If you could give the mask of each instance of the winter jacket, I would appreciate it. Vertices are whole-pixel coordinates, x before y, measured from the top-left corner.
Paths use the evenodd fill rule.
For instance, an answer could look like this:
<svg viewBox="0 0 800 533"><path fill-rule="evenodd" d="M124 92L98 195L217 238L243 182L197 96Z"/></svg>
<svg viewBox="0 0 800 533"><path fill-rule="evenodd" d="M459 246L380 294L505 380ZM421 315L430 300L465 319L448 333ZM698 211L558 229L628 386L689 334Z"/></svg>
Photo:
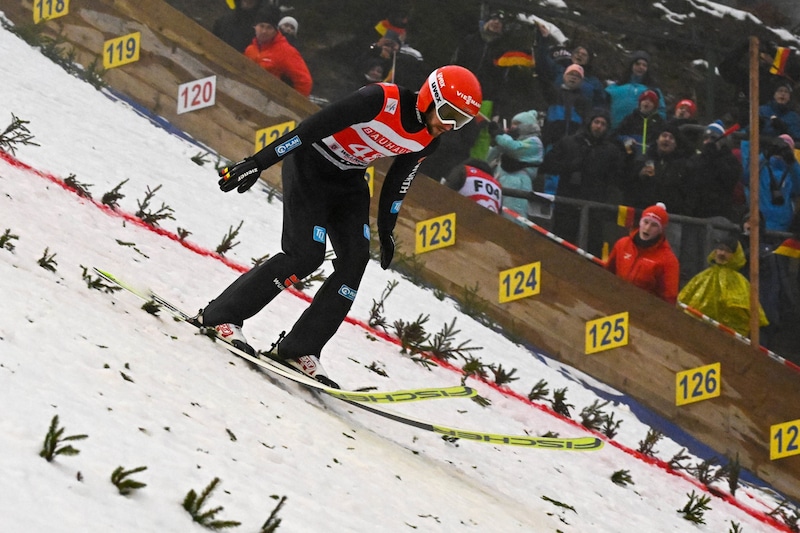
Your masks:
<svg viewBox="0 0 800 533"><path fill-rule="evenodd" d="M542 131L542 141L545 147L549 148L562 138L578 132L585 122L585 118L590 109L588 103L584 98L579 87L571 90L561 86L557 91L555 103L548 107Z"/></svg>
<svg viewBox="0 0 800 533"><path fill-rule="evenodd" d="M794 111L787 105L778 104L774 99L768 103L759 107L759 114L760 122L763 126L760 133L767 136L777 136L781 134L787 133L794 139L800 141L800 114ZM772 117L780 121L777 125L773 120Z"/></svg>
<svg viewBox="0 0 800 533"><path fill-rule="evenodd" d="M622 120L618 127L614 130L614 134L619 141L624 144L627 139L632 139L635 143L632 147L633 153L637 155L644 154L647 150L657 139L666 126L666 122L664 118L656 112L646 116L641 113L637 108Z"/></svg>
<svg viewBox="0 0 800 533"><path fill-rule="evenodd" d="M658 202L663 202L666 206L669 213L685 215L689 213L689 183L687 175L687 157L677 149L669 154L660 153L656 146L651 146L646 153L643 161L635 162L627 173L623 187L625 204L631 206L643 209ZM649 161L656 167L654 176L641 175L642 168Z"/></svg>
<svg viewBox="0 0 800 533"><path fill-rule="evenodd" d="M608 135L601 138L594 138L589 133L588 126L575 135L561 139L546 156L540 170L543 173L560 176L557 188L557 195L580 199L602 202L616 203L620 201L620 175L622 171L622 154L620 148L609 139Z"/></svg>
<svg viewBox="0 0 800 533"><path fill-rule="evenodd" d="M745 257L742 246L737 242L737 248L727 263L719 264L714 261L715 250L708 255L709 268L695 275L680 292L678 298L680 302L733 329L744 336L749 335L750 307L750 283L739 271L745 265ZM759 324L764 327L769 324L763 309L759 305Z"/></svg>
<svg viewBox="0 0 800 533"><path fill-rule="evenodd" d="M793 199L800 195L800 165L797 161L793 161L789 164L782 158L778 156L772 156L767 159L762 152L759 156L759 209L764 216L767 230L788 231L794 215ZM743 174L743 182L747 199L749 203L750 164L750 141L742 141L741 147Z"/></svg>
<svg viewBox="0 0 800 533"><path fill-rule="evenodd" d="M687 196L687 214L694 217L703 218L721 216L735 222L734 211L734 191L742 174L742 165L726 144L721 146L717 143L708 143L702 147L700 152L692 156L687 163L686 172L688 189Z"/></svg>
<svg viewBox="0 0 800 533"><path fill-rule="evenodd" d="M515 138L507 134L496 135L487 157L487 161L496 165L494 175L503 187L527 191L533 191L533 180L537 175L537 166L542 162L544 154L543 144L539 137L539 129L537 121L537 115L535 111L529 111L515 115L514 120L524 120L519 137ZM527 200L503 195L503 206L512 210L523 216L527 215Z"/></svg>
<svg viewBox="0 0 800 533"><path fill-rule="evenodd" d="M277 32L273 40L263 45L259 45L258 41L253 37L251 44L244 50L244 55L256 62L263 68L290 85L298 92L306 97L310 95L312 86L312 78L307 66L300 53L292 47L281 33Z"/></svg>
<svg viewBox="0 0 800 533"><path fill-rule="evenodd" d="M606 267L610 272L642 289L647 291L672 304L676 303L678 294L679 278L679 263L670 246L663 235L659 236L656 244L643 248L636 244L636 240L638 233L638 229L631 232L629 236L622 238L615 243L606 263Z"/></svg>

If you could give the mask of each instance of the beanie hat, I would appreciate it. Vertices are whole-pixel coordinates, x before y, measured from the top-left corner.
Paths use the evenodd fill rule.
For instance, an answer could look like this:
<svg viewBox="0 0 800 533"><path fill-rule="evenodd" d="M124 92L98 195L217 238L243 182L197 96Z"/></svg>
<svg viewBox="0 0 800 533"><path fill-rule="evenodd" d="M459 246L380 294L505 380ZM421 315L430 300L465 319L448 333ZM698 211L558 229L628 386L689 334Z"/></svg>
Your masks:
<svg viewBox="0 0 800 533"><path fill-rule="evenodd" d="M564 73L564 75L568 74L572 72L579 74L579 75L583 80L584 76L584 71L583 67L577 64L571 64L571 65L567 67Z"/></svg>
<svg viewBox="0 0 800 533"><path fill-rule="evenodd" d="M739 242L738 236L730 232L726 231L719 234L714 240L716 248L723 247L731 252L735 252L738 248Z"/></svg>
<svg viewBox="0 0 800 533"><path fill-rule="evenodd" d="M782 134L778 136L778 138L784 141L787 145L793 149L795 148L795 144L794 140L790 135L786 134Z"/></svg>
<svg viewBox="0 0 800 533"><path fill-rule="evenodd" d="M600 117L604 118L610 127L611 121L610 112L606 108L600 107L595 107L589 112L587 124L591 124L594 119Z"/></svg>
<svg viewBox="0 0 800 533"><path fill-rule="evenodd" d="M779 78L774 84L773 89L773 93L782 87L786 88L791 94L793 90L792 82L787 79L783 78Z"/></svg>
<svg viewBox="0 0 800 533"><path fill-rule="evenodd" d="M694 101L690 99L684 99L675 104L675 109L679 109L686 106L689 110L689 114L690 118L695 116L697 111L697 107Z"/></svg>
<svg viewBox="0 0 800 533"><path fill-rule="evenodd" d="M659 202L655 205L647 208L642 212L641 220L650 219L659 225L659 227L663 229L668 224L669 218L665 204Z"/></svg>
<svg viewBox="0 0 800 533"><path fill-rule="evenodd" d="M269 5L261 7L257 13L253 21L255 24L262 23L266 23L277 29L279 25L279 21L281 18L280 9L274 6Z"/></svg>
<svg viewBox="0 0 800 533"><path fill-rule="evenodd" d="M289 25L293 28L295 33L297 33L299 28L299 25L297 20L293 17L289 16L285 16L279 21L278 25L281 26L285 24Z"/></svg>
<svg viewBox="0 0 800 533"><path fill-rule="evenodd" d="M717 120L706 126L704 131L704 135L712 138L716 140L720 138L724 135L725 129L721 120Z"/></svg>
<svg viewBox="0 0 800 533"><path fill-rule="evenodd" d="M658 106L659 100L658 94L655 91L648 89L639 96L638 101L640 104L644 100L650 100L654 105Z"/></svg>
<svg viewBox="0 0 800 533"><path fill-rule="evenodd" d="M649 64L651 61L651 57L647 52L642 50L634 51L631 57L631 64L632 64L641 59L645 60Z"/></svg>

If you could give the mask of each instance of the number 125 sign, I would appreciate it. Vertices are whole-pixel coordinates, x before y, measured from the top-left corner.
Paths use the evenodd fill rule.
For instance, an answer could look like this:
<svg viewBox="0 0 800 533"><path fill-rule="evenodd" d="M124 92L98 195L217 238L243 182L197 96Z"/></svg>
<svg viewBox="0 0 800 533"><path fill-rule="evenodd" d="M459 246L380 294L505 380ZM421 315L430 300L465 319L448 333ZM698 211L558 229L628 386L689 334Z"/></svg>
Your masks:
<svg viewBox="0 0 800 533"><path fill-rule="evenodd" d="M206 78L196 80L178 85L177 115L187 112L215 105L216 83L216 76L211 76Z"/></svg>

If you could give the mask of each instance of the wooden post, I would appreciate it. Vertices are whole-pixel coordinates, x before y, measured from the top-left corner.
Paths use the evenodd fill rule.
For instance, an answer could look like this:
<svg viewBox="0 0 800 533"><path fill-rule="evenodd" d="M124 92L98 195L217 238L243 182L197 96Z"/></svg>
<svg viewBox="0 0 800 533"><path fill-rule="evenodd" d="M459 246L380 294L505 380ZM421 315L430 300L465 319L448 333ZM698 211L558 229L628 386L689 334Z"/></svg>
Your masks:
<svg viewBox="0 0 800 533"><path fill-rule="evenodd" d="M760 347L759 330L759 241L760 237L759 194L759 157L760 153L759 138L759 116L758 112L759 102L759 39L751 35L749 45L749 104L750 144L749 179L750 239L749 245L750 255L749 277L750 281L750 339L752 348L757 351Z"/></svg>

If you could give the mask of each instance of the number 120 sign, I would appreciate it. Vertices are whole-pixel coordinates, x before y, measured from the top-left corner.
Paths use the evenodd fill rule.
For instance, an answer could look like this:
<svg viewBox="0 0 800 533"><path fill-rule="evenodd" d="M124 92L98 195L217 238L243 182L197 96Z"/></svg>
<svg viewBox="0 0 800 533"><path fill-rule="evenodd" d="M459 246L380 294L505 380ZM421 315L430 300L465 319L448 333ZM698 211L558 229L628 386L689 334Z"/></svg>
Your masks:
<svg viewBox="0 0 800 533"><path fill-rule="evenodd" d="M181 114L187 112L215 105L216 83L216 76L211 76L206 78L196 80L179 85L178 90L177 114Z"/></svg>

